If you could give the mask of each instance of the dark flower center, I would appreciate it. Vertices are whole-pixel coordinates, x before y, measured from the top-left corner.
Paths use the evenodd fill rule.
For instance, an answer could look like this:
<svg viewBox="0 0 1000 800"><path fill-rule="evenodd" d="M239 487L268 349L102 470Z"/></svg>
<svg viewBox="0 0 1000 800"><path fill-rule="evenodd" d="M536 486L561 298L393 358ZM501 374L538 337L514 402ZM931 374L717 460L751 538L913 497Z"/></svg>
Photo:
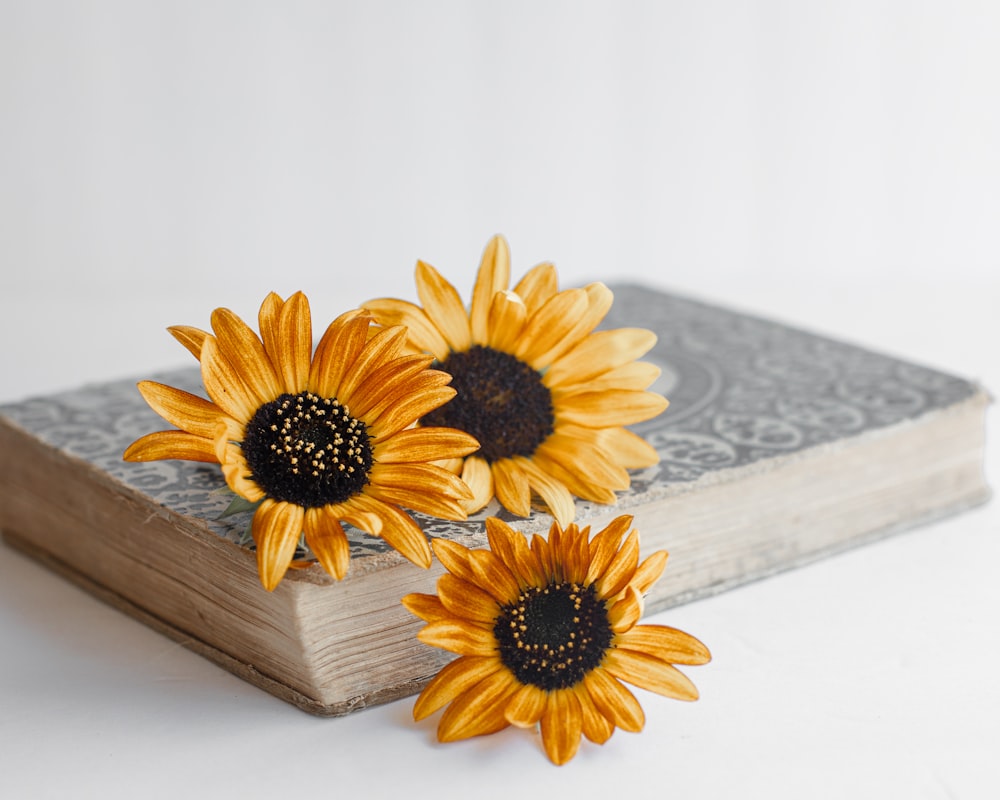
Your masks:
<svg viewBox="0 0 1000 800"><path fill-rule="evenodd" d="M322 398L308 392L295 395L285 394L259 408L246 426L242 448L253 479L269 497L308 508L343 502L357 493L367 484L372 462L372 449L366 425L350 415L348 408L332 398Z"/></svg>
<svg viewBox="0 0 1000 800"><path fill-rule="evenodd" d="M489 462L518 455L530 457L536 449L554 430L554 415L551 394L542 382L541 374L512 355L484 346L477 345L465 352L452 352L446 360L435 367L452 375L451 387L458 393L448 403L425 416L422 424L457 428L474 436L481 444L479 454Z"/></svg>
<svg viewBox="0 0 1000 800"><path fill-rule="evenodd" d="M613 636L605 605L592 586L563 582L525 589L515 603L502 607L494 626L494 634L498 642L501 661L521 683L535 685L545 691L571 687L580 682L586 674L599 665L610 646Z"/></svg>

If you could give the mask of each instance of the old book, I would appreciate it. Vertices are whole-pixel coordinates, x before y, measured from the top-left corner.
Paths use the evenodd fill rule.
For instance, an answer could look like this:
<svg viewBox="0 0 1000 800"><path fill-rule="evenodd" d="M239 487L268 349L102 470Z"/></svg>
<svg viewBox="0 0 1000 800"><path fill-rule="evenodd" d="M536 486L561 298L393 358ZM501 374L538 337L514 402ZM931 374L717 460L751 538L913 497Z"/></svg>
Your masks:
<svg viewBox="0 0 1000 800"><path fill-rule="evenodd" d="M612 507L580 502L577 519L598 529L619 513L633 513L646 551L668 549L672 555L666 574L646 600L649 611L702 597L984 502L990 494L983 478L985 391L969 381L768 321L637 286L615 286L615 304L605 326L642 326L658 332L659 343L647 357L664 370L656 389L672 400L666 413L636 428L660 451L662 463L633 475L633 487ZM122 380L0 407L0 522L5 540L109 602L253 683L313 713L337 715L415 692L450 656L415 640L420 624L398 601L408 591L432 591L440 569L420 570L372 537L353 531L349 577L338 583L317 567L291 572L272 595L261 589L246 531L250 515L223 516L229 502L218 466L184 462L123 463L121 453L135 438L164 426L130 381ZM428 535L456 538L470 545L485 544L483 517L498 510L493 507L464 524L421 518ZM199 371L195 367L154 378L201 394ZM547 531L551 518L538 512L526 520L502 516L524 532Z"/></svg>

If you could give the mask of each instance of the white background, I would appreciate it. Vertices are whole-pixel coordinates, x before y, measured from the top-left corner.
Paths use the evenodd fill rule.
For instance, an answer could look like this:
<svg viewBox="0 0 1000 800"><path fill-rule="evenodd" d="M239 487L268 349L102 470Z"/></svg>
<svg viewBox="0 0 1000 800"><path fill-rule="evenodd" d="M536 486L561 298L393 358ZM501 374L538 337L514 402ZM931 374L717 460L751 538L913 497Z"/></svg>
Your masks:
<svg viewBox="0 0 1000 800"><path fill-rule="evenodd" d="M517 276L542 259L556 261L564 285L631 278L773 316L976 379L1000 392L1000 4L992 2L627 2L613 3L61 2L0 0L0 401L191 363L164 329L169 324L207 326L210 310L223 304L252 319L266 291L307 291L317 324L375 295L414 297L412 270L417 257L436 265L467 294L483 245L495 231L508 235ZM597 798L635 789L668 796L987 798L1000 793L1000 700L996 672L1000 648L999 513L988 508L653 618L699 635L715 652L712 665L690 670L703 698L690 706L643 694L649 723L641 736L618 733L602 749L586 744L569 767L551 768L533 735L518 731L462 744L435 745L432 723L412 724L409 699L338 720L316 720L254 689L0 547L0 796L165 797L209 791L218 797L337 796L525 797L542 792ZM989 475L996 486L999 450L990 438Z"/></svg>

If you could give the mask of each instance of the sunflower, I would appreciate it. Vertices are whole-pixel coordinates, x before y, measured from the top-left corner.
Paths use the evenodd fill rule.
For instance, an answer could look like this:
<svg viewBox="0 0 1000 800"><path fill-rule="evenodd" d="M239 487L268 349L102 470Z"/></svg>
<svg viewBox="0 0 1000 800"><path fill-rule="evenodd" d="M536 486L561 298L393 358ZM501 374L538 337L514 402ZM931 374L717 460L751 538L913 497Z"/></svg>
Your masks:
<svg viewBox="0 0 1000 800"><path fill-rule="evenodd" d="M359 311L347 312L328 326L313 355L310 309L306 296L297 292L286 301L271 292L259 311L260 338L234 312L222 307L211 314L212 334L186 325L168 330L200 360L203 383L210 400L152 381L139 382L139 390L154 411L181 430L156 431L137 440L123 453L126 461L177 459L219 463L230 490L256 506L251 526L261 582L269 592L277 586L291 563L301 536L325 571L341 580L349 567L349 546L341 521L380 537L414 563L426 568L431 564L430 548L419 526L400 506L449 519L464 519L469 490L453 473L429 462L463 456L478 447L473 437L460 431L431 427L413 428L412 424L455 396L447 374L429 369L431 357L403 354L406 332L402 327L371 328L371 317Z"/></svg>
<svg viewBox="0 0 1000 800"><path fill-rule="evenodd" d="M710 661L709 650L693 636L666 626L637 624L643 610L642 596L663 572L668 554L660 550L640 563L638 534L634 529L625 537L633 518L624 514L589 540L589 528L552 526L547 539L535 534L530 541L495 517L486 520L490 549L470 550L454 542L436 538L432 544L438 558L448 571L437 582L437 595L410 594L403 598L405 608L428 623L417 636L422 642L459 654L426 685L412 711L418 721L446 706L436 733L442 743L496 732L511 724L527 728L539 723L544 747L552 763L563 764L575 755L582 735L602 745L617 727L636 733L644 727L644 714L635 697L621 681L677 699L696 700L697 688L673 664L700 665Z"/></svg>
<svg viewBox="0 0 1000 800"><path fill-rule="evenodd" d="M615 503L616 493L630 487L628 470L651 466L660 460L654 448L623 426L652 418L667 408L666 398L646 390L660 374L656 365L635 361L653 347L657 336L646 329L628 328L593 332L612 306L612 292L600 282L559 292L555 266L546 262L531 269L510 292L510 253L506 241L497 235L486 246L467 312L456 289L431 265L417 261L416 284L423 307L401 299L381 298L363 304L382 325L407 325L411 350L433 354L436 368L452 375L457 397L424 417L421 424L452 427L468 432L481 443L477 452L449 464L473 490L474 498L465 508L470 514L483 508L495 496L508 511L523 517L530 515L532 495L538 495L561 526L575 517L574 496L604 504Z"/></svg>

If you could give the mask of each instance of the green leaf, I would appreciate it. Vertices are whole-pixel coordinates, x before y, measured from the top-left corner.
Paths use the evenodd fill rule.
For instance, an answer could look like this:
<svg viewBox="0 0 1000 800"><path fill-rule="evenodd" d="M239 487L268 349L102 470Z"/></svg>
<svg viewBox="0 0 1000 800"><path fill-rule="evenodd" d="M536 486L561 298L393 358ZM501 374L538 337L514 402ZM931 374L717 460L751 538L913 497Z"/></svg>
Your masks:
<svg viewBox="0 0 1000 800"><path fill-rule="evenodd" d="M256 511L261 501L253 502L235 494L228 507L219 515L218 519L223 519L238 514Z"/></svg>

